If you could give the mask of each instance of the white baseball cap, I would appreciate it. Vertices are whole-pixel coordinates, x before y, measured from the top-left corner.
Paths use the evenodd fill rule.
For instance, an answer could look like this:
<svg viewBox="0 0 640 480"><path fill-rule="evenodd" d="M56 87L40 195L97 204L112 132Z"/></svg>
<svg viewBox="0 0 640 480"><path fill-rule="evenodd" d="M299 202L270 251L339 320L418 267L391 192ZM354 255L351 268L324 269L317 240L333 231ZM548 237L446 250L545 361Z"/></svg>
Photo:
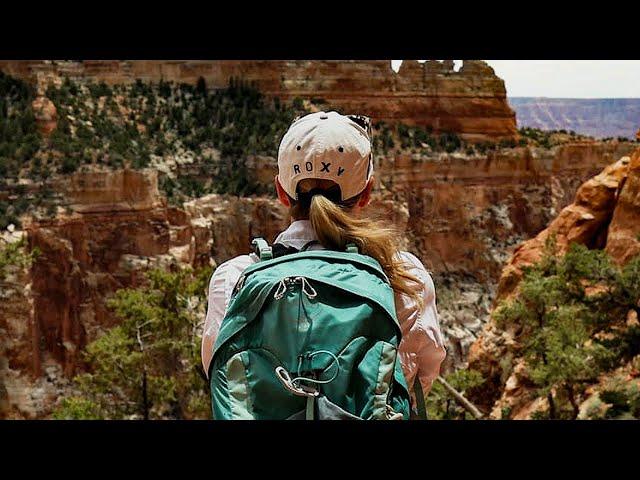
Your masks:
<svg viewBox="0 0 640 480"><path fill-rule="evenodd" d="M373 163L370 139L366 128L353 119L366 119L366 117L346 116L333 111L329 112L320 111L306 115L294 121L280 143L278 155L278 178L285 192L294 199L298 199L296 189L298 182L307 178L332 180L340 186L342 200L348 199L362 192L373 173Z"/></svg>

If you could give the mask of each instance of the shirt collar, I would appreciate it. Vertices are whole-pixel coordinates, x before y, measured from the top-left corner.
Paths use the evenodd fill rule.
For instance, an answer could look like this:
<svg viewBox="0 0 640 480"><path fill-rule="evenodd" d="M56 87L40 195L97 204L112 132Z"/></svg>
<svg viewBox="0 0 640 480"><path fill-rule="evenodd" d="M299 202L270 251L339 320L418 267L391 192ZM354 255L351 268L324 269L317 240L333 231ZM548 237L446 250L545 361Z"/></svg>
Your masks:
<svg viewBox="0 0 640 480"><path fill-rule="evenodd" d="M313 240L317 240L317 236L309 220L297 220L292 222L288 228L277 236L274 243L282 244L288 247L292 247L300 250L304 245Z"/></svg>

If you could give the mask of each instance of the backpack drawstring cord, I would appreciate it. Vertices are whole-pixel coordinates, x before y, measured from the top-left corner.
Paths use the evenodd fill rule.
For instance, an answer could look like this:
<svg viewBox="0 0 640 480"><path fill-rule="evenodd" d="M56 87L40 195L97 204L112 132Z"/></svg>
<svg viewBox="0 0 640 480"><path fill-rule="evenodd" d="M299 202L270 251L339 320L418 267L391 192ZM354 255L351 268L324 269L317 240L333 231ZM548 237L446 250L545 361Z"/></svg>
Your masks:
<svg viewBox="0 0 640 480"><path fill-rule="evenodd" d="M325 350L318 350L307 355L307 359L319 354L327 354L331 356L333 360L327 369L331 368L335 363L337 367L332 377L327 380L319 380L302 376L300 371L302 363L303 356L299 356L298 367L298 376L292 379L289 373L284 367L280 366L275 369L276 376L283 384L285 388L294 394L300 396L307 396L307 402L305 416L307 420L314 420L315 399L320 394L319 389L298 384L302 381L313 383L317 385L326 384L334 380L337 376L339 372L339 361L336 355L329 351Z"/></svg>
<svg viewBox="0 0 640 480"><path fill-rule="evenodd" d="M302 376L300 370L302 362L302 357L299 357L297 377L291 378L290 374L284 367L280 366L275 369L276 375L286 388L297 395L303 396L307 396L311 394L318 394L317 390L312 390L307 387L298 386L299 381L303 381L316 384L316 385L327 384L333 381L337 376L339 372L339 361L336 355L329 351L325 350L319 350L308 354L307 358L311 358L319 354L326 354L332 357L333 360L327 368L327 370L335 364L337 367L332 377L326 380L319 380L312 378Z"/></svg>
<svg viewBox="0 0 640 480"><path fill-rule="evenodd" d="M275 292L273 298L279 300L284 297L287 290L288 285L292 283L300 282L302 286L302 292L310 299L317 297L317 293L311 284L306 277L299 276L297 277L286 277L280 280L278 287Z"/></svg>

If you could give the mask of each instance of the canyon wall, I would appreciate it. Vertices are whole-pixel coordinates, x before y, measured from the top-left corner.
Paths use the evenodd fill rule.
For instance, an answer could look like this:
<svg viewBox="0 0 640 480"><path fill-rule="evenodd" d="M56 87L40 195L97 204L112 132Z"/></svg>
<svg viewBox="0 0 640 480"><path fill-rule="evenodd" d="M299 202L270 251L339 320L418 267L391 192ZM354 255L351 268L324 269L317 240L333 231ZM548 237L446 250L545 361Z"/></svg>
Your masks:
<svg viewBox="0 0 640 480"><path fill-rule="evenodd" d="M114 325L117 321L106 305L107 299L118 289L140 285L144 272L153 267L174 268L180 265L204 266L249 251L250 239L256 235L271 239L288 224L286 214L273 199L259 198L250 199L209 195L189 203L183 208L170 207L158 192L156 170L82 172L65 178L56 187L67 199L67 212L47 221L27 223L24 227L29 247L40 252L29 271L16 272L10 289L3 288L3 301L0 305L0 418L34 418L47 415L72 376L82 369L81 351L87 343L95 339L101 331Z"/></svg>
<svg viewBox="0 0 640 480"><path fill-rule="evenodd" d="M60 178L55 188L66 200L66 212L53 219L25 224L28 244L41 252L30 271L22 272L7 301L0 305L4 341L0 377L0 398L5 390L4 416L33 418L47 414L70 377L82 368L81 349L116 320L106 306L106 299L119 288L139 285L145 271L154 266L166 268L179 265L201 266L219 262L248 251L251 237L262 236L271 241L289 223L287 213L274 199L265 197L242 198L224 195L208 195L176 207L170 207L158 189L155 169L84 172ZM375 208L407 231L407 248L416 252L436 279L441 317L450 355L447 369L464 364L468 349L483 325L483 315L502 264L518 241L536 234L570 200L576 184L631 148L626 144L584 144L567 145L548 151L523 148L505 150L482 156L443 154L432 158L404 156L377 159ZM446 304L444 289L456 287L455 305ZM275 166L274 158L257 164L264 175Z"/></svg>
<svg viewBox="0 0 640 480"><path fill-rule="evenodd" d="M380 121L399 122L430 127L436 132L455 132L468 141L512 140L517 138L515 115L507 103L505 85L489 65L481 61L465 61L459 71L454 71L453 62L428 61L424 63L408 60L403 62L398 73L392 71L390 60L370 61L291 61L269 60L235 61L122 61L87 60L83 61L0 61L0 70L23 79L44 84L64 76L76 79L87 79L108 84L163 80L196 84L199 78L203 78L210 89L225 88L233 77L254 83L265 94L287 100L297 98L321 101L346 113L364 114Z"/></svg>
<svg viewBox="0 0 640 480"><path fill-rule="evenodd" d="M542 257L546 240L553 234L559 254L564 253L572 243L582 244L590 248L604 249L615 262L622 265L640 253L640 148L628 156L624 156L617 161L607 166L597 175L589 179L580 186L572 203L565 207L549 225L537 235L519 245L507 262L502 272L494 304L509 298L515 293L523 274L523 267L535 263ZM500 418L502 409L510 410L510 418L527 419L545 400L532 395L536 386L526 377L523 358L513 358L514 333L511 328L501 329L494 320L489 320L470 349L469 358L470 367L480 371L487 380L474 401L495 418Z"/></svg>
<svg viewBox="0 0 640 480"><path fill-rule="evenodd" d="M379 159L376 177L380 179L381 191L389 197L406 203L409 212L408 229L414 246L430 269L436 273L454 273L472 276L481 281L492 282L498 278L504 261L508 258L510 247L542 230L557 213L572 200L575 190L581 183L604 167L632 150L633 143L603 143L585 142L564 145L550 150L530 148L503 149L486 155L468 156L460 154L442 154L436 157L425 157L406 155Z"/></svg>

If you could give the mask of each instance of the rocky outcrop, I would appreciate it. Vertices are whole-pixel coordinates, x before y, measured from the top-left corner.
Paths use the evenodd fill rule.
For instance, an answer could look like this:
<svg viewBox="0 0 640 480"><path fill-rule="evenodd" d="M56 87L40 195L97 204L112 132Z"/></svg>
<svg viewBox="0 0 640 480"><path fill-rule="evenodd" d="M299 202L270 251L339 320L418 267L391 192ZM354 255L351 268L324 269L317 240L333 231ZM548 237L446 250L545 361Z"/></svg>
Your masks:
<svg viewBox="0 0 640 480"><path fill-rule="evenodd" d="M57 125L57 110L53 102L43 95L39 95L32 101L32 107L37 127L40 133L46 136L50 135L55 129Z"/></svg>
<svg viewBox="0 0 640 480"><path fill-rule="evenodd" d="M78 79L88 79L109 83L131 83L138 79L145 81L165 80L195 84L202 77L208 88L225 88L232 78L241 79L254 84L267 95L289 100L297 97L319 101L348 113L356 113L368 115L377 120L422 125L432 128L436 132L455 132L470 141L515 139L517 135L515 115L507 103L504 83L487 63L480 61L465 61L461 69L455 72L452 61L429 61L422 64L415 61L404 61L398 73L392 70L390 61L277 61L271 60L249 61L224 61L0 61L0 69L13 75L34 81L46 82L57 76L67 76Z"/></svg>
<svg viewBox="0 0 640 480"><path fill-rule="evenodd" d="M640 148L629 157L625 156L608 166L599 174L585 182L578 190L574 202L562 210L546 229L517 248L503 270L494 305L514 293L522 276L522 268L536 262L542 257L545 242L552 234L555 238L558 253L566 252L571 243L578 243L593 248L604 249L618 264L623 264L640 253ZM494 321L489 321L469 351L469 366L482 372L487 381L484 386L484 391L477 395L477 403L496 418L500 418L503 409L508 409L510 418L528 418L537 407L535 397L532 393L532 385L523 373L522 359L513 358L511 353L514 342L513 331L500 329Z"/></svg>
<svg viewBox="0 0 640 480"><path fill-rule="evenodd" d="M522 267L538 262L542 256L546 241L554 235L559 254L565 253L571 243L577 243L585 245L591 248L604 248L606 244L608 228L612 218L620 188L627 175L629 167L629 157L623 157L615 163L606 167L603 171L583 184L578 190L574 202L562 210L556 219L551 222L549 226L534 238L525 242L518 247L504 269L501 276L496 301L500 300L512 293L522 276Z"/></svg>
<svg viewBox="0 0 640 480"><path fill-rule="evenodd" d="M247 199L218 195L210 195L189 203L184 208L170 207L159 193L156 170L79 172L57 184L66 197L68 212L49 220L25 224L25 232L30 248L40 252L32 267L14 278L14 287L1 293L10 299L0 304L0 331L4 331L0 344L0 417L31 418L47 415L70 378L84 367L80 353L86 344L96 338L100 331L118 322L106 305L107 300L117 289L141 285L145 271L156 266L166 268L172 265L189 265L198 267L250 251L250 241L253 236L262 236L271 241L289 220L274 200L265 198Z"/></svg>
<svg viewBox="0 0 640 480"><path fill-rule="evenodd" d="M26 224L29 246L41 252L31 270L32 292L34 304L34 315L32 336L39 347L31 351L29 368L35 377L42 375L42 358L48 354L61 365L65 374L71 377L80 363L79 351L100 327L112 325L113 321L105 306L105 298L116 289L135 284L140 273L133 267L136 259L155 257L169 253L170 231L166 203L158 194L155 171L119 171L107 172L80 173L69 178L65 194L69 201L69 212L51 220Z"/></svg>
<svg viewBox="0 0 640 480"><path fill-rule="evenodd" d="M208 263L211 258L218 264L236 256L250 251L250 240L255 237L262 237L271 242L289 223L288 211L276 199L268 198L244 198L211 194L185 204L184 209L189 218L194 242L194 256L193 263L200 265Z"/></svg>
<svg viewBox="0 0 640 480"><path fill-rule="evenodd" d="M491 283L498 279L503 266L518 243L539 233L570 202L578 186L617 158L631 152L633 143L604 143L584 142L557 147L551 150L524 148L506 149L483 155L443 154L427 157L405 154L392 157L379 158L376 173L381 189L397 201L406 202L409 213L407 227L413 246L430 270L438 274L453 274L472 277L479 281Z"/></svg>
<svg viewBox="0 0 640 480"><path fill-rule="evenodd" d="M620 188L620 193L617 199L614 213L609 226L606 244L606 252L620 264L624 264L632 258L640 253L640 148L630 157L627 176Z"/></svg>

